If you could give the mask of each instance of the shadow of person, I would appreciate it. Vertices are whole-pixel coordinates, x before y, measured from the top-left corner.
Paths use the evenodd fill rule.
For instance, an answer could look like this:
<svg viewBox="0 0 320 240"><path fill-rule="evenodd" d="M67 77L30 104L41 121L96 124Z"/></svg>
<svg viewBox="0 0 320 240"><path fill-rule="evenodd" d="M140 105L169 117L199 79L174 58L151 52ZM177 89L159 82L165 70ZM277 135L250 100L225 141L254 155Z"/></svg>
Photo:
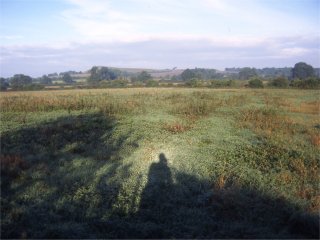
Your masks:
<svg viewBox="0 0 320 240"><path fill-rule="evenodd" d="M171 221L171 217L174 207L174 205L170 199L172 197L173 185L172 175L170 169L168 165L168 161L165 154L161 153L159 156L159 162L151 164L148 175L148 180L147 184L142 193L141 198L139 210L139 217L141 221L147 223L149 231L145 237L161 237L163 234L163 225L167 225Z"/></svg>

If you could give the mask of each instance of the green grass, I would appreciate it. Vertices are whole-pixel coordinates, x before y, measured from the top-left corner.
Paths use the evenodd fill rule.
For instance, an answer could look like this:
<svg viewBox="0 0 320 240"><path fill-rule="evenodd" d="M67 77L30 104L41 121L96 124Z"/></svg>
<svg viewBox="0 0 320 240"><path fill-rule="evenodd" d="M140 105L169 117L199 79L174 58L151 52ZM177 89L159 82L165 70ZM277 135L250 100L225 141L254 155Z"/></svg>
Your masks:
<svg viewBox="0 0 320 240"><path fill-rule="evenodd" d="M320 148L319 98L317 91L277 90L145 89L84 90L1 94L0 100L1 108L1 234L2 238L317 238L319 234L319 158Z"/></svg>

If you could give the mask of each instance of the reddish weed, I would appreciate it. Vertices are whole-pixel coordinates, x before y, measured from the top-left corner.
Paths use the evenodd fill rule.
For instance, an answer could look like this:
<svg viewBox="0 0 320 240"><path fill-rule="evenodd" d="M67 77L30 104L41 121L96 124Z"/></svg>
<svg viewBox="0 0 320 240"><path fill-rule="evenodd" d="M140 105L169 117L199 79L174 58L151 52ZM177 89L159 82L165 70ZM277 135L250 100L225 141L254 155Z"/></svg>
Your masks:
<svg viewBox="0 0 320 240"><path fill-rule="evenodd" d="M225 187L226 182L227 178L225 175L221 175L215 183L214 185L214 189L219 191L224 189Z"/></svg>
<svg viewBox="0 0 320 240"><path fill-rule="evenodd" d="M248 127L252 128L256 131L265 131L266 134L272 134L272 132L277 131L290 131L292 127L293 123L288 117L283 116L274 109L268 108L265 108L261 109L251 109L243 110L241 113L240 118L240 122L244 127Z"/></svg>
<svg viewBox="0 0 320 240"><path fill-rule="evenodd" d="M184 132L189 130L193 127L190 125L186 125L176 122L171 124L166 124L163 126L163 130L164 128L165 130L175 134Z"/></svg>
<svg viewBox="0 0 320 240"><path fill-rule="evenodd" d="M311 142L313 146L320 147L320 135L316 133L312 133L308 134L310 135L310 142Z"/></svg>
<svg viewBox="0 0 320 240"><path fill-rule="evenodd" d="M292 174L291 176L290 172L289 172L285 171L287 172L282 172L278 174L277 179L280 184L284 184L283 183L287 184L291 182L292 180Z"/></svg>

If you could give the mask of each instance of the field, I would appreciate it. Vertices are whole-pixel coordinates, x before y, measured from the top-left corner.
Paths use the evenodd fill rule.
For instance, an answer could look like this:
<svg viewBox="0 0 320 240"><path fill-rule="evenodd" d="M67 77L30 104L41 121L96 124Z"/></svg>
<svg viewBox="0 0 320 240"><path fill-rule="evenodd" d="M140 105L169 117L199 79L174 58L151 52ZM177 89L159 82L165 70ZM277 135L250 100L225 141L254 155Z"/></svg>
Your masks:
<svg viewBox="0 0 320 240"><path fill-rule="evenodd" d="M233 90L195 89L142 89L73 90L33 92L13 92L1 93L0 101L1 121L1 238L318 238L320 201L319 186L320 122L319 118L320 106L319 91L307 90L278 90L274 89L258 90L243 89Z"/></svg>

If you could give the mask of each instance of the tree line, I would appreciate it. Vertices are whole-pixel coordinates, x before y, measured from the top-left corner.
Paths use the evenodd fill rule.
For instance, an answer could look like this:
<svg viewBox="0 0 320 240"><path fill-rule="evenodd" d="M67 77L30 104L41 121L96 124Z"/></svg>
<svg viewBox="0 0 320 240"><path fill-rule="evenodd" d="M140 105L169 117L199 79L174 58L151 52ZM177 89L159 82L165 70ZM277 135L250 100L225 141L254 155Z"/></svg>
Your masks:
<svg viewBox="0 0 320 240"><path fill-rule="evenodd" d="M179 75L166 79L168 87L176 82L188 87L235 87L235 80L245 80L249 83L245 86L255 88L269 87L282 88L292 87L299 88L320 88L319 69L315 69L310 65L304 62L300 62L295 64L293 68L268 68L258 69L246 67L242 68L226 68L224 72L213 69L198 68L192 69L186 69ZM88 71L88 75L85 86L90 87L115 87L140 86L155 87L159 86L159 79L154 79L148 70L135 73L120 70L115 68L101 67L94 66ZM83 72L68 71L58 74L57 73L45 75L39 78L35 78L22 74L17 74L10 78L0 78L0 86L2 91L9 88L13 90L37 90L53 84L53 82L58 80L67 85L73 85L77 82L74 76Z"/></svg>
<svg viewBox="0 0 320 240"><path fill-rule="evenodd" d="M220 80L213 80L206 86L217 87L234 87L232 80L247 80L248 82L247 86L253 88L262 88L266 86L268 87L281 88L293 87L298 88L320 88L319 69L315 69L310 65L303 62L300 62L295 64L293 68L270 68L258 69L246 67L242 68L226 68L225 74L222 78L226 77L229 81L221 81L221 76L223 73L215 73L211 70L201 69L187 69L183 71L180 77L182 81L186 82L186 85L196 87L203 86L203 80L214 79L214 78L219 79L220 75ZM265 80L268 84L263 84Z"/></svg>
<svg viewBox="0 0 320 240"><path fill-rule="evenodd" d="M44 88L45 86L54 84L53 83L53 78L52 78L47 75L43 75L42 77L38 78L31 78L30 76L22 74L15 74L13 77L9 78L0 78L0 88L3 92L9 88L13 90L40 90ZM60 80L65 84L73 84L74 80L73 79L69 73L64 73L66 74L61 75L61 77L56 79Z"/></svg>

